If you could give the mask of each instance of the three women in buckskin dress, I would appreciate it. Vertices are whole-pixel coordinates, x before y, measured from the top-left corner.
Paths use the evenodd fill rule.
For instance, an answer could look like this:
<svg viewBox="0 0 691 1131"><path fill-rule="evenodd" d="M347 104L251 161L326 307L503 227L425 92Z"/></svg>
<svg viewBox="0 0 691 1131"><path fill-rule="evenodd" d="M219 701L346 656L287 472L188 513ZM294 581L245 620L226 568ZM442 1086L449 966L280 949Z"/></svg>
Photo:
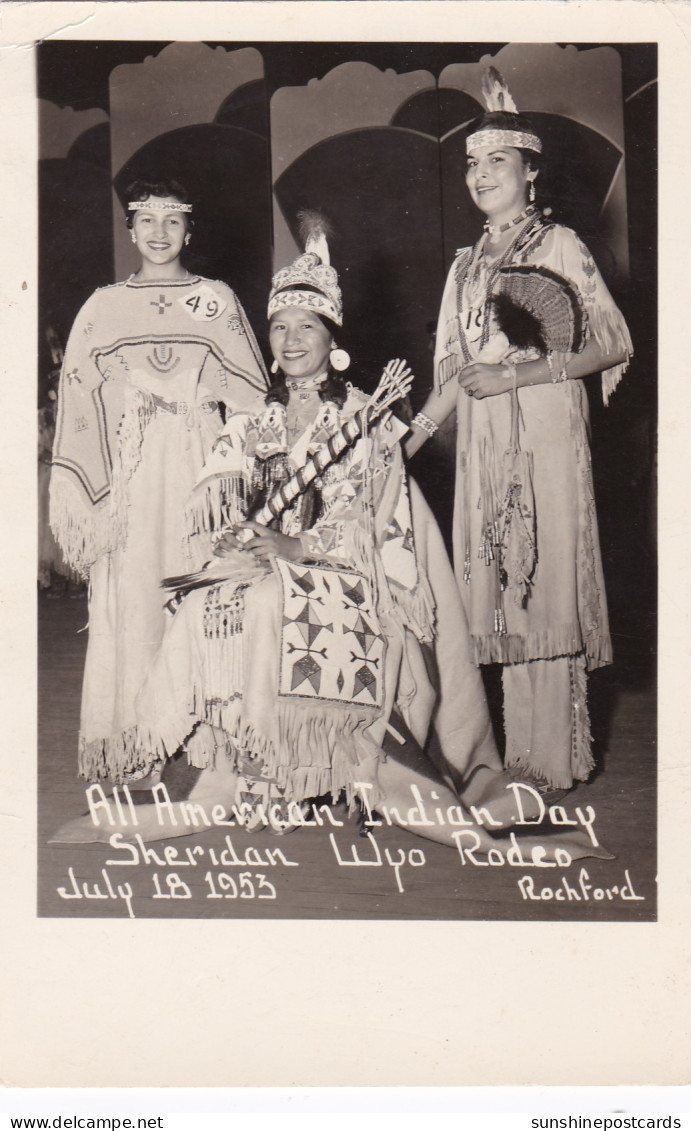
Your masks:
<svg viewBox="0 0 691 1131"><path fill-rule="evenodd" d="M189 760L204 771L192 795L202 800L263 794L291 801L342 791L375 804L403 804L412 780L431 804L434 795L453 805L460 786L465 804L493 803L501 824L511 821L477 664L503 663L508 769L542 790L568 788L592 769L585 689L585 670L611 660L587 435L587 400L581 378L602 371L606 399L617 385L632 349L628 332L588 251L573 232L546 220L528 199L538 168L541 139L502 97L504 110L487 113L468 136L468 187L489 221L477 246L460 251L445 287L437 335L435 391L416 418L406 447L411 454L456 407L458 429L454 553L462 606L450 576L437 527L399 460L402 429L393 418L368 429L269 527L251 517L263 501L364 408L365 398L339 377L343 357L333 341L343 321L337 278L324 253L307 252L274 278L269 306L271 344L279 377L260 402L263 374L251 334L231 291L174 272L169 282L148 273L120 287L145 290L152 316L131 298L122 338L111 331L90 342L104 300L91 299L73 332L82 354L68 350L63 385L94 430L72 467L64 451L65 495L55 488L57 527L76 564L93 564L112 653L128 642L127 617L113 630L112 612L130 580L128 556L145 557L150 579L147 608L160 610L160 577L187 572L217 552L216 576L184 600L164 638L159 618L133 678L114 674L107 647L96 645L114 689L124 679L129 707L102 736L88 729L80 741L84 776L108 773L115 781L146 773L185 745ZM158 453L147 463L143 441L161 416L174 418L178 429L167 466L177 486L149 510L142 503L155 479L163 492ZM383 756L384 735L400 726L424 749L434 721L444 754L436 771L424 755L416 766ZM518 270L507 292L521 312L521 293L542 336L512 341L495 297L510 268ZM165 401L172 360L186 346L195 347L183 401ZM152 515L170 513L173 553L147 557ZM535 293L555 301L558 321L568 312L569 345L552 348L551 311L535 311ZM231 382L234 409L212 451L207 423ZM135 222L155 222L179 198L153 193L154 209L135 208ZM110 478L102 421L122 421ZM126 392L126 412L105 409L113 374ZM160 339L149 326L171 309L176 333ZM441 688L433 686L423 657L428 645L435 649ZM122 541L140 514L142 533ZM449 829L423 834L451 842ZM135 333L145 312L149 338ZM65 419L82 419L66 399ZM132 390L132 372L148 376ZM199 390L194 409L188 384Z"/></svg>

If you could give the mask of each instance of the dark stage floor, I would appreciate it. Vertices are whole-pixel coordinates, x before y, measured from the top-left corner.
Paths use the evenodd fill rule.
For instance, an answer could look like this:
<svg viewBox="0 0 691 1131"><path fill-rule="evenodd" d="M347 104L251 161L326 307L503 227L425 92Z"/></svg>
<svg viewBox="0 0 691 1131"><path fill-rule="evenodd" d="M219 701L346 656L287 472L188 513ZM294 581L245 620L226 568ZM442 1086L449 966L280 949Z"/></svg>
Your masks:
<svg viewBox="0 0 691 1131"><path fill-rule="evenodd" d="M87 635L78 631L87 621L86 600L39 600L39 849L38 910L43 917L127 917L172 918L249 918L642 921L655 919L656 894L655 685L650 658L625 640L616 641L618 664L591 676L591 711L600 769L591 782L574 790L561 802L570 817L592 805L599 840L615 855L614 861L582 860L565 870L538 870L521 866L480 866L463 862L457 850L432 843L402 829L384 827L376 831L376 849L340 805L333 812L343 825L306 828L284 837L216 828L171 842L179 855L166 861L164 842L151 846L157 855L132 865L132 852L103 845L49 847L46 840L62 823L86 811L84 784L76 779L76 750L82 668ZM532 894L549 887L553 898L528 899L524 876L533 881ZM364 864L353 866L353 846Z"/></svg>

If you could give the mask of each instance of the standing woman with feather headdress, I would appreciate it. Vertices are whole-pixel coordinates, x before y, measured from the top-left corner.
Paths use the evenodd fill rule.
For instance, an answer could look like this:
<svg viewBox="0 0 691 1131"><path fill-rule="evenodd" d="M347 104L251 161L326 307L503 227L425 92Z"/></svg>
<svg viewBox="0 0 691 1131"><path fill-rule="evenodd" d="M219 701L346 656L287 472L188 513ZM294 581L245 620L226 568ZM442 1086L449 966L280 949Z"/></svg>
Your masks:
<svg viewBox="0 0 691 1131"><path fill-rule="evenodd" d="M589 776L593 763L586 699L586 671L611 662L612 656L591 473L587 397L581 378L601 372L605 404L618 384L633 351L630 336L587 248L573 231L546 220L534 203L542 144L530 120L518 113L501 76L492 68L482 84L488 112L468 127L466 184L474 202L487 218L484 234L476 245L459 251L448 278L441 305L435 359L435 388L414 423L405 448L411 456L457 408L457 455L454 524L455 569L469 620L476 664L502 663L507 770L546 792L566 789Z"/></svg>

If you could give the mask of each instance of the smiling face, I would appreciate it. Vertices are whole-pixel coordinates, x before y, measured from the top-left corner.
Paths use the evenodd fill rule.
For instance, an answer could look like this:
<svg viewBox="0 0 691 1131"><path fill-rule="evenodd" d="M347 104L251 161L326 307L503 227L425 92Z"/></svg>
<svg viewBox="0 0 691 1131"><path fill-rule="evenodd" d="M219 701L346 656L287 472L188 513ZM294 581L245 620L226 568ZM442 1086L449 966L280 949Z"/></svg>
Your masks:
<svg viewBox="0 0 691 1131"><path fill-rule="evenodd" d="M513 147L495 146L478 147L469 154L466 180L471 197L478 208L496 224L507 222L515 218L526 207L530 182L529 169L525 166L520 152Z"/></svg>
<svg viewBox="0 0 691 1131"><path fill-rule="evenodd" d="M327 370L329 355L333 345L331 333L316 313L302 307L284 307L272 315L269 326L269 340L273 356L286 376L293 378L309 378L319 376Z"/></svg>
<svg viewBox="0 0 691 1131"><path fill-rule="evenodd" d="M142 257L143 268L155 271L162 268L168 268L177 262L181 252L187 230L186 214L174 210L168 211L164 208L148 209L144 206L136 211L132 225L136 246ZM174 197L157 197L151 196L147 199L159 205L177 203Z"/></svg>

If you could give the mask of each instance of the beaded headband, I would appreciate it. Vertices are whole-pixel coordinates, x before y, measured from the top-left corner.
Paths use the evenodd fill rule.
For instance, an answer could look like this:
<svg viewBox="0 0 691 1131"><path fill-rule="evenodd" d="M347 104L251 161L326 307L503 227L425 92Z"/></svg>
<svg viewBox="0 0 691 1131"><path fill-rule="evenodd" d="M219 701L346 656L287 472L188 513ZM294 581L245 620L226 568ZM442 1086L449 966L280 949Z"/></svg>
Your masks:
<svg viewBox="0 0 691 1131"><path fill-rule="evenodd" d="M128 203L128 211L135 211L140 210L191 213L193 209L192 204L178 202L176 201L170 202L147 199Z"/></svg>
<svg viewBox="0 0 691 1131"><path fill-rule="evenodd" d="M297 307L311 310L318 314L322 314L327 317L338 326L342 326L342 316L331 301L324 295L309 291L297 291L272 292L268 306L268 318L284 307Z"/></svg>
<svg viewBox="0 0 691 1131"><path fill-rule="evenodd" d="M497 129L482 129L466 137L466 151L468 156L476 148L493 145L502 145L517 148L523 148L531 150L539 154L542 153L542 143L536 135L522 131Z"/></svg>
<svg viewBox="0 0 691 1131"><path fill-rule="evenodd" d="M326 316L338 326L342 326L342 297L336 270L328 262L328 251L325 241L320 254L314 251L307 251L298 257L293 263L274 274L268 305L268 318L285 306L299 306ZM301 289L305 287L314 289Z"/></svg>

